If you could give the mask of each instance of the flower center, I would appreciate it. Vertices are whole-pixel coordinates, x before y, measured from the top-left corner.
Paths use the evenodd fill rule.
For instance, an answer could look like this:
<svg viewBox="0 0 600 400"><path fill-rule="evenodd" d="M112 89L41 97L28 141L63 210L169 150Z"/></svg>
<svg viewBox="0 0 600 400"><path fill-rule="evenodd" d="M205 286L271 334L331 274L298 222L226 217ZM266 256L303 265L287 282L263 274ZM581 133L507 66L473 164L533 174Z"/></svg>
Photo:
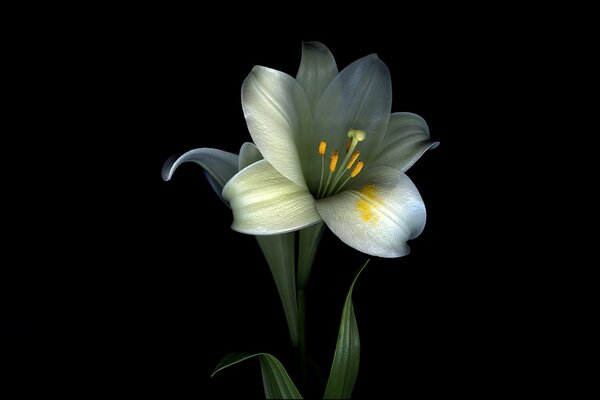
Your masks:
<svg viewBox="0 0 600 400"><path fill-rule="evenodd" d="M356 149L359 142L363 141L367 134L361 130L352 129L348 131L347 136L349 139L346 148L346 154L343 161L339 164L343 166L336 170L338 163L339 153L337 149L332 152L330 156L329 173L325 184L323 184L325 167L324 159L326 151L327 145L326 141L320 141L318 148L318 153L321 158L321 174L317 198L322 198L333 194L337 194L346 184L350 179L356 177L361 171L365 162L359 161L354 165L361 153ZM340 181L346 172L352 170L347 178L339 185Z"/></svg>

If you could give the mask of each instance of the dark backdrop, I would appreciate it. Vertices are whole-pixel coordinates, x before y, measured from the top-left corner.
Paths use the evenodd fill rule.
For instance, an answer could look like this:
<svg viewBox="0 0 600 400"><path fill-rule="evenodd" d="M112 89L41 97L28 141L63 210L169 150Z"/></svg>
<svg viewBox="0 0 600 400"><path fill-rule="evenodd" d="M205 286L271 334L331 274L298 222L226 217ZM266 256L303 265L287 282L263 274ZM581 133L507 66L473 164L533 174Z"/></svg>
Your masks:
<svg viewBox="0 0 600 400"><path fill-rule="evenodd" d="M411 111L424 117L439 147L425 154L407 173L421 191L429 217L423 234L410 242L411 254L399 259L373 259L355 287L354 302L361 338L361 364L354 397L378 393L474 393L506 390L526 378L530 354L519 352L519 364L504 368L522 346L528 344L529 306L520 305L527 279L510 256L512 224L508 210L517 200L508 189L520 148L504 145L517 122L505 110L519 51L508 48L504 37L482 29L483 40L474 40L473 29L454 28L429 36L420 29L371 26L325 34L260 30L244 25L233 35L220 35L202 24L168 19L145 20L141 16L133 22L101 24L82 39L70 31L65 42L58 40L49 62L68 84L58 91L70 97L64 136L59 124L53 125L54 136L45 139L69 155L53 159L56 173L36 164L35 174L54 177L44 190L43 224L37 221L34 235L43 238L42 250L24 256L47 255L58 268L42 268L41 281L32 286L28 268L11 275L10 305L3 332L10 336L34 337L53 356L44 358L42 371L47 377L58 368L61 377L51 383L66 388L75 380L85 393L112 392L219 397L262 397L260 370L256 360L237 365L210 380L210 373L224 355L233 351L266 351L278 356L286 365L293 362L283 313L270 273L253 238L230 230L231 214L209 187L199 166L183 164L169 183L161 181L162 163L172 155L203 146L237 153L242 142L250 140L240 106L240 84L256 63L295 75L299 64L302 40L320 40L331 49L340 68L373 51L389 66L393 85L393 111ZM327 231L316 259L307 296L308 348L327 373L334 348L342 303L352 277L367 257L345 246ZM54 91L61 88L62 81L39 78ZM54 242L60 230L67 231L67 239Z"/></svg>
<svg viewBox="0 0 600 400"><path fill-rule="evenodd" d="M161 164L173 154L199 147L213 147L237 153L240 144L249 139L240 105L239 94L242 81L255 63L295 74L300 60L301 38L262 37L195 44L194 40L174 35L168 39L160 38L141 53L145 60L131 74L144 106L140 113L140 149L150 145L151 161L136 179L150 180L153 188L148 200L153 207L143 218L143 230L156 236L138 251L157 263L135 265L135 303L129 303L137 340L153 344L141 356L148 359L157 385L167 390L197 387L199 392L262 396L260 373L256 360L226 371L209 382L208 375L223 355L231 351L268 351L291 363L294 359L290 353L285 322L272 279L253 238L230 231L231 214L212 191L198 166L183 165L170 183L162 182L159 175ZM473 83L473 72L489 63L488 56L456 38L440 38L432 42L407 37L363 38L307 37L323 41L332 50L340 68L362 56L375 51L390 69L393 82L393 111L411 111L424 117L430 126L432 139L442 142L440 147L428 153L408 172L422 194L428 210L428 223L422 235L410 243L412 254L397 260L374 259L356 286L355 304L362 342L362 360L355 395L362 398L373 392L455 390L459 392L473 390L473 382L488 383L510 378L510 371L499 377L495 366L510 348L505 338L512 334L497 321L504 318L501 304L511 302L509 293L490 295L499 289L502 272L490 265L487 231L495 222L494 208L484 204L490 193L485 181L495 172L479 162L480 138L492 123L483 115L486 93L500 83L484 79ZM323 238L308 291L308 346L327 373L333 352L342 302L353 274L367 257L345 246L329 232Z"/></svg>

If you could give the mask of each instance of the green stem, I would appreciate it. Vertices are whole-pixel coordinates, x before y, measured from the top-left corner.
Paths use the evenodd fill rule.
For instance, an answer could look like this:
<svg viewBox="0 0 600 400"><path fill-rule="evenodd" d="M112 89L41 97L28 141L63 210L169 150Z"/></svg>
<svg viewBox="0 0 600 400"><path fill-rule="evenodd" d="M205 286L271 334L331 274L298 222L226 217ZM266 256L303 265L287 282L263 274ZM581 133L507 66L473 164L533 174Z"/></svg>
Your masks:
<svg viewBox="0 0 600 400"><path fill-rule="evenodd" d="M267 261L276 285L284 310L289 329L292 346L297 348L298 340L297 313L298 309L296 296L297 292L296 282L295 259L295 233L288 233L284 234L267 236L256 236L259 245Z"/></svg>
<svg viewBox="0 0 600 400"><path fill-rule="evenodd" d="M320 222L307 228L302 229L299 234L298 268L296 284L297 290L297 312L298 346L302 389L306 390L308 382L306 339L306 308L305 289L309 279L313 263L319 243L323 233L325 224Z"/></svg>
<svg viewBox="0 0 600 400"><path fill-rule="evenodd" d="M302 229L299 234L299 242L298 267L297 287L300 289L304 289L308 283L313 263L320 240L324 231L324 223L323 221L306 228Z"/></svg>
<svg viewBox="0 0 600 400"><path fill-rule="evenodd" d="M299 289L297 294L298 298L298 322L299 344L300 369L301 377L301 383L303 388L305 389L307 385L307 365L305 325L305 293L304 289Z"/></svg>

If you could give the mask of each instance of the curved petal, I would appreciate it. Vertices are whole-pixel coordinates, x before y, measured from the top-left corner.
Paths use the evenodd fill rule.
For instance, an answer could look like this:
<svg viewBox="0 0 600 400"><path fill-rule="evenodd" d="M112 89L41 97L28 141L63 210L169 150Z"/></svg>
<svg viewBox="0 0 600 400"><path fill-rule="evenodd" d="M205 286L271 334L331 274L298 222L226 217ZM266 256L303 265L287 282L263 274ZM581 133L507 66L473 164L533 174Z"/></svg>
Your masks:
<svg viewBox="0 0 600 400"><path fill-rule="evenodd" d="M306 187L298 153L297 144L310 119L311 114L306 96L300 84L292 77L282 72L259 66L255 66L242 85L242 106L250 134L254 142L264 157L278 171L284 176L299 186Z"/></svg>
<svg viewBox="0 0 600 400"><path fill-rule="evenodd" d="M314 199L306 189L297 185L289 180L272 167L267 160L261 160L247 167L232 178L225 186L223 190L223 197L230 202L234 217L232 229L246 234L263 235L268 235L291 232L316 223L321 219L315 208Z"/></svg>
<svg viewBox="0 0 600 400"><path fill-rule="evenodd" d="M241 170L250 165L258 161L263 159L262 155L258 149L253 143L249 142L245 142L240 149L238 166L240 171Z"/></svg>
<svg viewBox="0 0 600 400"><path fill-rule="evenodd" d="M316 206L321 216L329 228L346 244L364 253L375 256L390 258L403 256L409 253L409 248L406 241L419 235L424 228L426 217L425 207L418 191L412 182L405 174L398 170L390 167L381 166L371 168L367 171L356 190L348 190L334 196L318 200Z"/></svg>
<svg viewBox="0 0 600 400"><path fill-rule="evenodd" d="M193 162L204 168L206 176L213 189L222 200L223 198L221 193L224 186L238 171L238 156L234 154L220 150L211 148L200 148L189 151L178 157L174 155L164 163L162 170L162 176L165 181L170 180L176 169L184 162Z"/></svg>
<svg viewBox="0 0 600 400"><path fill-rule="evenodd" d="M428 150L438 146L440 142L431 142L427 124L423 118L413 113L401 112L403 113L394 113L391 115L386 134L379 148L379 150L373 165L385 165L393 167L405 172Z"/></svg>
<svg viewBox="0 0 600 400"><path fill-rule="evenodd" d="M338 72L337 66L334 57L326 46L319 42L303 42L302 55L300 66L296 79L303 88L309 101L311 110L314 111L321 96L332 80L334 79Z"/></svg>
<svg viewBox="0 0 600 400"><path fill-rule="evenodd" d="M386 130L390 115L392 98L391 81L388 67L375 55L370 55L354 62L339 73L323 94L320 100L314 116L314 132L327 141L328 152L337 149L343 154L348 139L346 135L350 129L358 129L366 132L365 140L359 143L358 149L361 153L361 159L366 162L372 157L382 140ZM319 175L311 179L316 179L318 184ZM313 147L317 148L318 142Z"/></svg>

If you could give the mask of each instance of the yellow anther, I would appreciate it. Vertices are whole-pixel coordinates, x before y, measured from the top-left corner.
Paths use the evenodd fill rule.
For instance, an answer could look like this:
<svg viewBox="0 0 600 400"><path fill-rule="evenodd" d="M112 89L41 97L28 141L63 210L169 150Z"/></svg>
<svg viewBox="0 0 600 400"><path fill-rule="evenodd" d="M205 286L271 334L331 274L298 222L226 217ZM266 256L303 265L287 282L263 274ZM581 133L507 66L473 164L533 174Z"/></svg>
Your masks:
<svg viewBox="0 0 600 400"><path fill-rule="evenodd" d="M353 177L354 177L360 173L364 165L365 164L361 161L359 161L356 165L354 169L352 171L350 176Z"/></svg>
<svg viewBox="0 0 600 400"><path fill-rule="evenodd" d="M329 165L330 172L334 173L337 164L338 158L338 151L336 150L331 154L330 159L330 167Z"/></svg>
<svg viewBox="0 0 600 400"><path fill-rule="evenodd" d="M321 141L319 145L319 147L318 151L320 156L323 157L325 154L327 145L326 141Z"/></svg>
<svg viewBox="0 0 600 400"><path fill-rule="evenodd" d="M360 153L361 152L355 151L352 156L350 160L348 162L346 166L347 169L349 170L352 166L358 157L359 157Z"/></svg>
<svg viewBox="0 0 600 400"><path fill-rule="evenodd" d="M359 142L364 140L366 136L366 134L365 132L361 130L352 129L348 131L347 136L349 138L351 138Z"/></svg>

